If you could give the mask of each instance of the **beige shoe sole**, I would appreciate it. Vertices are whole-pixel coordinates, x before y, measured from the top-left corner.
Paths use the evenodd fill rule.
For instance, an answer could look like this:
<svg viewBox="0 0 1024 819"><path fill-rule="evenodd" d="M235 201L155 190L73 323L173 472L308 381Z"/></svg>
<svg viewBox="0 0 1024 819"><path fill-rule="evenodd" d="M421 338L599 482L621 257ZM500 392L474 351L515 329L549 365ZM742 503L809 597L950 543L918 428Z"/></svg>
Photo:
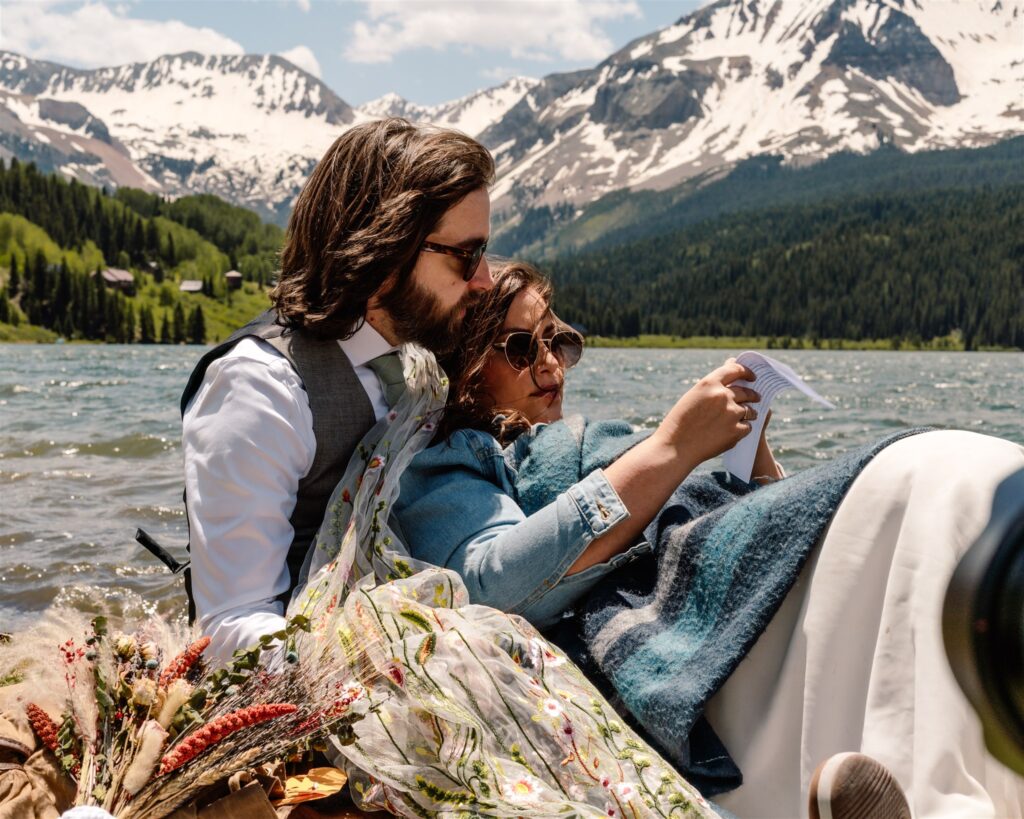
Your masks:
<svg viewBox="0 0 1024 819"><path fill-rule="evenodd" d="M833 755L818 766L811 781L809 792L809 819L913 819L908 803L898 782L885 766L868 756L850 752Z"/></svg>

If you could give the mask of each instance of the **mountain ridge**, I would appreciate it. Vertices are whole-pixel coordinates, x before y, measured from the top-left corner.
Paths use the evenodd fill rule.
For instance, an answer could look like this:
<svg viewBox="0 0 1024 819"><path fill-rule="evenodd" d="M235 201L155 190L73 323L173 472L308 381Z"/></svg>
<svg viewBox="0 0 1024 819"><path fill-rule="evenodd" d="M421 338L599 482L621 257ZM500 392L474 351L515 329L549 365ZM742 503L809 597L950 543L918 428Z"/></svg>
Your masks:
<svg viewBox="0 0 1024 819"><path fill-rule="evenodd" d="M479 137L494 153L500 175L493 191L498 232L514 229L537 208L567 208L574 214L615 190L667 190L689 179L715 178L750 156L776 155L795 167L841 152L867 153L887 144L908 152L947 147L978 147L1024 133L1024 62L1017 47L1024 36L1024 1L959 0L953 15L937 0L716 0L663 28L635 39L592 68L549 75L539 80L516 78L438 106L421 106L393 95L352 107L319 80L277 55L206 56L190 52L123 66L83 71L0 51L0 155L36 160L42 167L91 184L131 185L172 197L208 191L283 223L309 171L333 140L349 126L384 115L399 115L460 129Z"/></svg>

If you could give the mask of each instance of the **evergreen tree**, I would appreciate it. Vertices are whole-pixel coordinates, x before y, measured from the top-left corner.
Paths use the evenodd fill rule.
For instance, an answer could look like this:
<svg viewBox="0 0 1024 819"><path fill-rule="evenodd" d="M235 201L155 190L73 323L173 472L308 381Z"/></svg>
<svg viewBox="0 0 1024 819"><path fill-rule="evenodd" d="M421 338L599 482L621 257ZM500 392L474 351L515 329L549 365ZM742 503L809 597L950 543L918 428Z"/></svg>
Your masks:
<svg viewBox="0 0 1024 819"><path fill-rule="evenodd" d="M11 305L7 295L5 291L0 291L0 323L10 323Z"/></svg>
<svg viewBox="0 0 1024 819"><path fill-rule="evenodd" d="M64 323L69 317L72 295L71 274L67 264L66 256L62 260L56 283L54 288L51 307L55 322Z"/></svg>
<svg viewBox="0 0 1024 819"><path fill-rule="evenodd" d="M151 307L147 304L141 308L139 316L139 329L140 335L139 342L145 344L151 344L156 342L156 332L153 314Z"/></svg>
<svg viewBox="0 0 1024 819"><path fill-rule="evenodd" d="M21 278L18 267L17 258L12 251L10 258L10 273L7 285L7 293L12 299L16 298L21 289Z"/></svg>
<svg viewBox="0 0 1024 819"><path fill-rule="evenodd" d="M146 224L145 249L148 256L155 259L160 256L160 244L159 233L156 226L156 221L153 219L147 219Z"/></svg>
<svg viewBox="0 0 1024 819"><path fill-rule="evenodd" d="M179 344L185 343L187 339L186 317L182 303L180 300L175 303L173 314L173 339L174 343Z"/></svg>
<svg viewBox="0 0 1024 819"><path fill-rule="evenodd" d="M204 344L206 332L205 327L205 319L202 306L197 304L194 308L189 318L189 342L193 344Z"/></svg>
<svg viewBox="0 0 1024 819"><path fill-rule="evenodd" d="M32 272L32 295L37 300L41 300L45 298L48 293L48 264L44 253L41 249L36 252L33 263Z"/></svg>
<svg viewBox="0 0 1024 819"><path fill-rule="evenodd" d="M129 302L119 299L122 305L122 317L120 329L119 343L133 343L135 340L136 328L136 316L134 306Z"/></svg>
<svg viewBox="0 0 1024 819"><path fill-rule="evenodd" d="M163 316L160 334L160 344L171 344L173 340L169 312L165 310Z"/></svg>
<svg viewBox="0 0 1024 819"><path fill-rule="evenodd" d="M136 219L134 225L131 247L132 261L136 264L142 264L145 258L146 242L143 224L143 220Z"/></svg>
<svg viewBox="0 0 1024 819"><path fill-rule="evenodd" d="M108 303L106 283L102 275L102 268L98 266L93 279L93 297L90 311L89 330L86 338L95 339L103 339L111 325L108 321Z"/></svg>

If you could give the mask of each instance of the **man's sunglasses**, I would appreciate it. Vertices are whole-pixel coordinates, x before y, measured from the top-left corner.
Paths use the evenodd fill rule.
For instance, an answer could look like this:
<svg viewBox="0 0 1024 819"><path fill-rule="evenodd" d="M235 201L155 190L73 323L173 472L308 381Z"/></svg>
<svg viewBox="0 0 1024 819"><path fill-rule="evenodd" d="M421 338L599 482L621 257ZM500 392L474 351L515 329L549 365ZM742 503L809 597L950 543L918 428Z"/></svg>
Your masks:
<svg viewBox="0 0 1024 819"><path fill-rule="evenodd" d="M487 247L486 241L472 250L468 250L457 247L428 241L424 241L421 246L422 251L447 255L461 260L462 266L461 275L463 280L467 282L471 280L476 273Z"/></svg>
<svg viewBox="0 0 1024 819"><path fill-rule="evenodd" d="M540 344L544 345L558 361L563 369L569 369L578 363L582 355L584 344L583 336L572 330L561 330L546 338L538 338L530 332L520 331L509 333L503 341L493 343L494 348L503 350L509 366L518 371L530 368L540 358Z"/></svg>

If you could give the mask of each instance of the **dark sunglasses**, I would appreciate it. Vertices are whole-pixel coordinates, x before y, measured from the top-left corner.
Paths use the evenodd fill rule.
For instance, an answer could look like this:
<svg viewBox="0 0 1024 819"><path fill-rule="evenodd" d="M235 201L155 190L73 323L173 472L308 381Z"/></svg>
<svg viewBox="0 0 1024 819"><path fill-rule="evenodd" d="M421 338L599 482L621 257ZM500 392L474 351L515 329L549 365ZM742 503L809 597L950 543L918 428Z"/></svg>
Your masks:
<svg viewBox="0 0 1024 819"><path fill-rule="evenodd" d="M561 330L546 338L538 338L531 333L523 331L510 332L503 341L493 343L494 348L503 350L509 366L518 371L530 368L539 359L541 343L554 355L563 369L568 369L576 365L581 358L584 346L584 338L577 332L570 330Z"/></svg>
<svg viewBox="0 0 1024 819"><path fill-rule="evenodd" d="M464 281L469 282L476 273L487 247L486 241L472 250L468 250L457 247L428 241L424 241L421 246L422 251L442 254L454 257L461 260L462 264L461 276Z"/></svg>

